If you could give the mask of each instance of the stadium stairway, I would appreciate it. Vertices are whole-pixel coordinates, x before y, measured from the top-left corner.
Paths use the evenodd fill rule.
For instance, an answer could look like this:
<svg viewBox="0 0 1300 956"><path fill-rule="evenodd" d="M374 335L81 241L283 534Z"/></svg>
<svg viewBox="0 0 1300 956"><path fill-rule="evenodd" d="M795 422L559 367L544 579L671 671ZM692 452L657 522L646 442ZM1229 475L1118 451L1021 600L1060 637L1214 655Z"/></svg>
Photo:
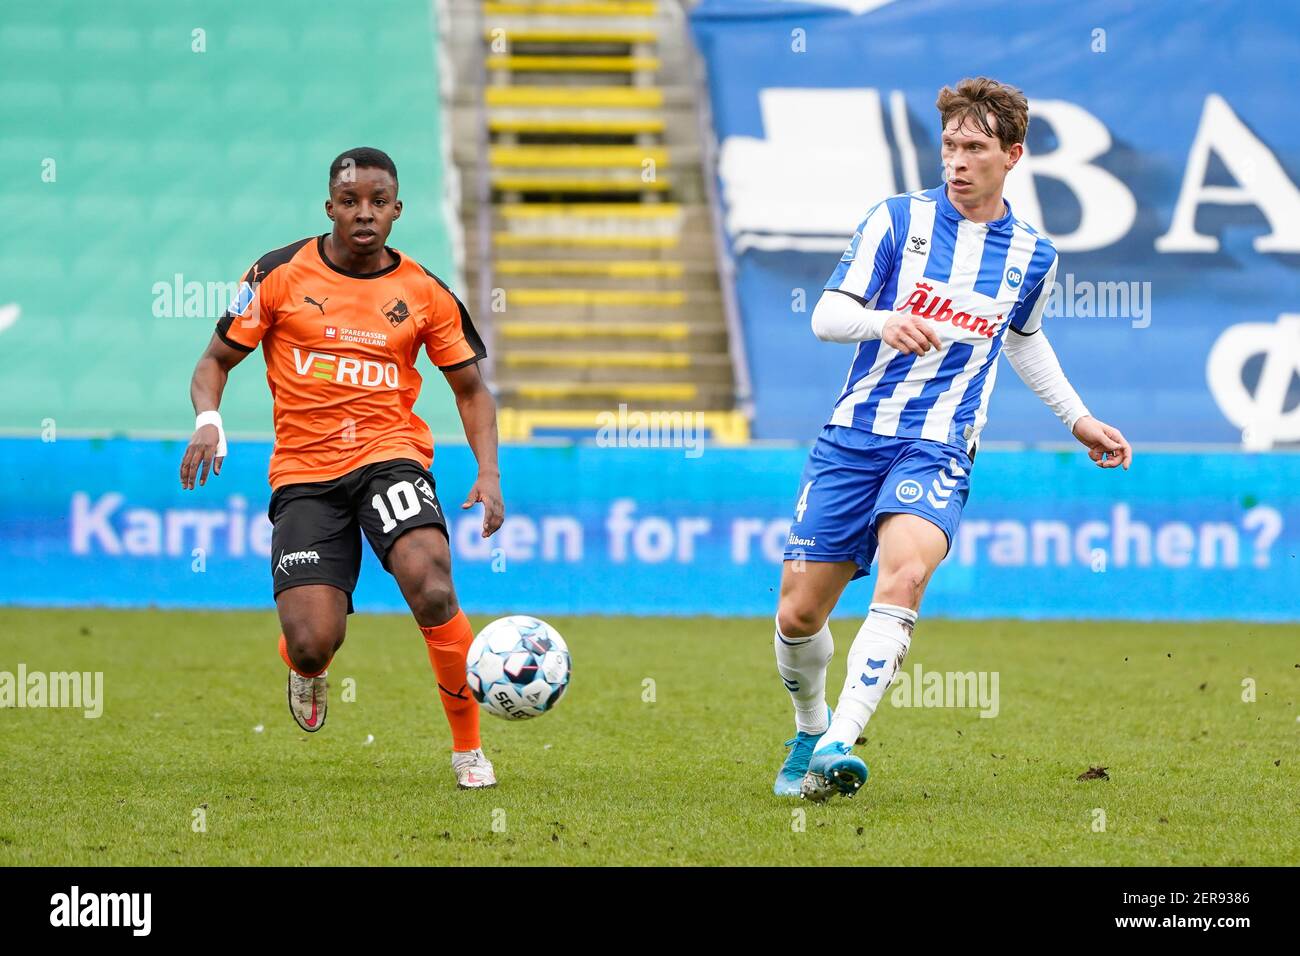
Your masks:
<svg viewBox="0 0 1300 956"><path fill-rule="evenodd" d="M491 316L490 373L498 398L503 439L593 434L603 413L619 410L701 412L712 441L734 444L748 439L748 419L738 404L729 336L719 285L715 243L701 164L700 138L686 25L678 7L648 0L451 0L443 30L452 67L451 158L461 174L468 305Z"/></svg>

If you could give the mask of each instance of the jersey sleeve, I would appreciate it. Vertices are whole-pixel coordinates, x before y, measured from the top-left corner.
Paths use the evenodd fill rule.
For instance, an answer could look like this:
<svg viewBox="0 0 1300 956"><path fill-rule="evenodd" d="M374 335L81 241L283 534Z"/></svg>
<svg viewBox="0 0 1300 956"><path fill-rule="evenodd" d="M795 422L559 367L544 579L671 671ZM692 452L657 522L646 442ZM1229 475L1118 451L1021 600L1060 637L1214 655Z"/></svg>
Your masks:
<svg viewBox="0 0 1300 956"><path fill-rule="evenodd" d="M428 356L443 372L452 371L475 363L486 357L486 348L473 323L467 309L460 299L435 276L429 273L433 287L431 317L421 336Z"/></svg>
<svg viewBox="0 0 1300 956"><path fill-rule="evenodd" d="M1052 249L1052 257L1049 266L1036 285L1032 286L1015 304L1009 317L1009 322L1011 329L1023 335L1031 335L1041 330L1043 314L1055 281L1059 259Z"/></svg>
<svg viewBox="0 0 1300 956"><path fill-rule="evenodd" d="M876 205L858 227L833 274L824 286L824 290L848 293L866 303L879 293L885 282L893 265L895 246L892 217L886 201Z"/></svg>
<svg viewBox="0 0 1300 956"><path fill-rule="evenodd" d="M259 260L245 273L229 306L217 323L216 334L226 345L244 352L253 352L273 322L278 303L277 299L280 289L280 276L275 273L264 273L262 264L263 260Z"/></svg>

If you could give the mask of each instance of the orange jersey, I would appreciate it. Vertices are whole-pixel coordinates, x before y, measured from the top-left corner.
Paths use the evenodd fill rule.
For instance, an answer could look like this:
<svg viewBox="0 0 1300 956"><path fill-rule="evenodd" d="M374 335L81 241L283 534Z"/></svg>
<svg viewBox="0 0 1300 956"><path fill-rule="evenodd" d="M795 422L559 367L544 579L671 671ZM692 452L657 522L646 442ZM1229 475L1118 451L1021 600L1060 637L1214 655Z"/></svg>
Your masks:
<svg viewBox="0 0 1300 956"><path fill-rule="evenodd" d="M217 324L217 335L229 346L249 353L261 344L274 405L275 444L269 470L271 487L332 479L374 462L406 457L431 466L434 446L429 426L412 411L423 381L415 366L421 346L439 369L450 371L479 361L487 353L464 305L437 277L412 260L389 248L397 262L381 272L364 275L349 273L327 259L323 236L302 240L263 256L246 272L235 301Z"/></svg>

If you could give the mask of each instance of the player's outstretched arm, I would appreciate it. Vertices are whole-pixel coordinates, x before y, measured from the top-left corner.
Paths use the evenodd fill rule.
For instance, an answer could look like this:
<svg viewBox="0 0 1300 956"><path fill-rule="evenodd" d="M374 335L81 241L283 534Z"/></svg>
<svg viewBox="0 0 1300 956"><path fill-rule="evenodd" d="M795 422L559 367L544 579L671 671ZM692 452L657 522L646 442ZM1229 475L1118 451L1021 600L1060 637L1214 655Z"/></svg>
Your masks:
<svg viewBox="0 0 1300 956"><path fill-rule="evenodd" d="M1077 439L1088 448L1090 458L1102 468L1122 466L1127 471L1132 458L1132 448L1119 430L1093 417L1067 379L1042 328L1027 336L1012 328L1007 330L1004 342L1004 351L1010 363L1024 383L1047 404Z"/></svg>
<svg viewBox="0 0 1300 956"><path fill-rule="evenodd" d="M484 507L482 537L487 538L502 525L504 512L497 455L498 439L495 402L482 378L477 362L466 367L443 372L454 394L466 437L475 455L478 465L478 475L461 508L468 509L477 502L482 502Z"/></svg>
<svg viewBox="0 0 1300 956"><path fill-rule="evenodd" d="M219 475L226 452L224 432L217 412L230 370L245 358L248 353L231 347L214 334L193 372L190 389L192 402L197 418L195 431L183 457L180 469L181 488L188 490L206 483L209 467L214 475Z"/></svg>

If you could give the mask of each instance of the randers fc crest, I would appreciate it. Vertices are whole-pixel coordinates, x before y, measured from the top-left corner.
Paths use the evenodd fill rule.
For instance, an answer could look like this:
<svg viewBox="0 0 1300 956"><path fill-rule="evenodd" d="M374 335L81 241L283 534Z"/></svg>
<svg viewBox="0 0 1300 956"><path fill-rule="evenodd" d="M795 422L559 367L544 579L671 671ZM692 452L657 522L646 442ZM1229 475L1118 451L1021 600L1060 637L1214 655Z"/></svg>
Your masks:
<svg viewBox="0 0 1300 956"><path fill-rule="evenodd" d="M402 299L394 298L382 306L381 310L386 317L394 327L400 325L409 315L409 310L407 305Z"/></svg>

